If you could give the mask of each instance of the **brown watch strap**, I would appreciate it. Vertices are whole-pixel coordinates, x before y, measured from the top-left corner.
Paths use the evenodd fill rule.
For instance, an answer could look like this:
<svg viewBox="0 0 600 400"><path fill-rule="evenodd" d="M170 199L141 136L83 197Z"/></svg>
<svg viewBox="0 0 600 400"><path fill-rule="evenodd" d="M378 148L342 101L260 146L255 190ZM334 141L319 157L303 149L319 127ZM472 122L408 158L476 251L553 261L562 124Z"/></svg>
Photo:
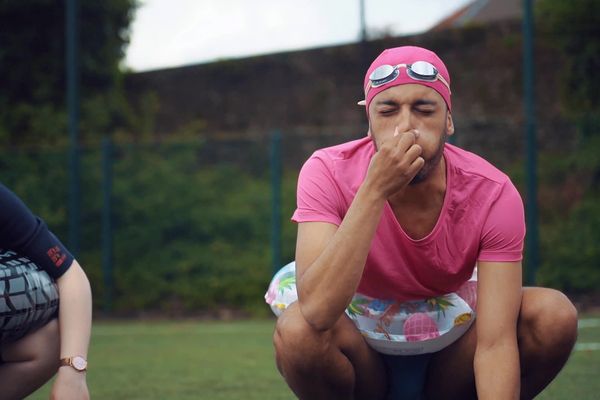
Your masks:
<svg viewBox="0 0 600 400"><path fill-rule="evenodd" d="M76 370L77 371L82 372L87 370L87 360L84 358L80 356L76 356L72 357L68 357L60 359L60 366L69 366Z"/></svg>

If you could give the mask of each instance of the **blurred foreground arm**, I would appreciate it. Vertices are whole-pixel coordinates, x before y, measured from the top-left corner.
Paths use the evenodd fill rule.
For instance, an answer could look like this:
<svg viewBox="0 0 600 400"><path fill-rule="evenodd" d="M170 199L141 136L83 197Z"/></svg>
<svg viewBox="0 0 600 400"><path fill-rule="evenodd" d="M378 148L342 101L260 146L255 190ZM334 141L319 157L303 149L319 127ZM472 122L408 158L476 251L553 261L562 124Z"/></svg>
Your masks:
<svg viewBox="0 0 600 400"><path fill-rule="evenodd" d="M91 331L92 302L90 284L84 272L75 259L71 266L57 281L60 299L59 315L60 339L60 358L81 356L87 360L88 349ZM89 399L89 395L86 380L86 372L79 372L69 366L62 366L59 370L52 389L51 399L75 399L80 400Z"/></svg>

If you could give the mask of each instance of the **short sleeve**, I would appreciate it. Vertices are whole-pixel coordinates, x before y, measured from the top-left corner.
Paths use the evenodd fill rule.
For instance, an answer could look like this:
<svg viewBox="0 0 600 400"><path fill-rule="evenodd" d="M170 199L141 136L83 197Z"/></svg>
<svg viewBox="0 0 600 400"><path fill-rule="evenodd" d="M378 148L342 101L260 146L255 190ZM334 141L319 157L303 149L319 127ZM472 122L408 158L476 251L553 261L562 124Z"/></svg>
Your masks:
<svg viewBox="0 0 600 400"><path fill-rule="evenodd" d="M42 219L34 215L16 195L0 183L0 248L14 251L20 255L28 258L44 270L55 279L63 275L72 263L73 257L57 237L50 232Z"/></svg>
<svg viewBox="0 0 600 400"><path fill-rule="evenodd" d="M517 190L511 182L507 179L491 207L483 227L480 251L478 260L482 261L505 262L517 262L522 260L523 256L523 246L525 235L525 223L523 202Z"/></svg>
<svg viewBox="0 0 600 400"><path fill-rule="evenodd" d="M327 163L332 161L323 158L316 153L304 164L299 174L297 190L297 208L292 216L292 220L299 223L304 222L328 222L339 226L344 218L341 197L338 186L332 174L332 170Z"/></svg>

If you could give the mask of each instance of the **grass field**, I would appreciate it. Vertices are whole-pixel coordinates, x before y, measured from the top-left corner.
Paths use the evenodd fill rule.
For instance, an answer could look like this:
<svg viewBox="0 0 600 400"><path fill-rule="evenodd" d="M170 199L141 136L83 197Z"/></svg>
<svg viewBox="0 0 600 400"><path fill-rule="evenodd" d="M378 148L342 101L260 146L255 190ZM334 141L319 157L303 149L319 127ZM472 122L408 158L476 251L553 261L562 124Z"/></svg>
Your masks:
<svg viewBox="0 0 600 400"><path fill-rule="evenodd" d="M89 356L90 366L88 381L92 399L141 399L148 400L161 399L260 400L294 399L278 374L274 365L271 338L273 320L252 321L220 322L98 322L94 324L92 343ZM562 373L538 399L546 400L565 399L597 399L600 392L600 350L579 350L574 353ZM579 343L600 343L600 321L588 319L580 329ZM50 388L49 384L27 399L47 399ZM587 318L600 318L600 315L588 315Z"/></svg>

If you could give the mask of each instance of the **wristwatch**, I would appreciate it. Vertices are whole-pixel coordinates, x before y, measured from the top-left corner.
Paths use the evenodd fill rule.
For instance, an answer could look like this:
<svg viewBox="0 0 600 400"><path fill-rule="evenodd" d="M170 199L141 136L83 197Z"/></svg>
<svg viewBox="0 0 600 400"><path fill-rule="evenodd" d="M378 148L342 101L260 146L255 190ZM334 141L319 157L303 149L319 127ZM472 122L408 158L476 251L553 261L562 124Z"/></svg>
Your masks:
<svg viewBox="0 0 600 400"><path fill-rule="evenodd" d="M83 372L87 370L87 360L84 358L80 356L73 356L75 357L70 357L64 358L60 360L60 366L69 366L73 368L77 371L79 372Z"/></svg>

